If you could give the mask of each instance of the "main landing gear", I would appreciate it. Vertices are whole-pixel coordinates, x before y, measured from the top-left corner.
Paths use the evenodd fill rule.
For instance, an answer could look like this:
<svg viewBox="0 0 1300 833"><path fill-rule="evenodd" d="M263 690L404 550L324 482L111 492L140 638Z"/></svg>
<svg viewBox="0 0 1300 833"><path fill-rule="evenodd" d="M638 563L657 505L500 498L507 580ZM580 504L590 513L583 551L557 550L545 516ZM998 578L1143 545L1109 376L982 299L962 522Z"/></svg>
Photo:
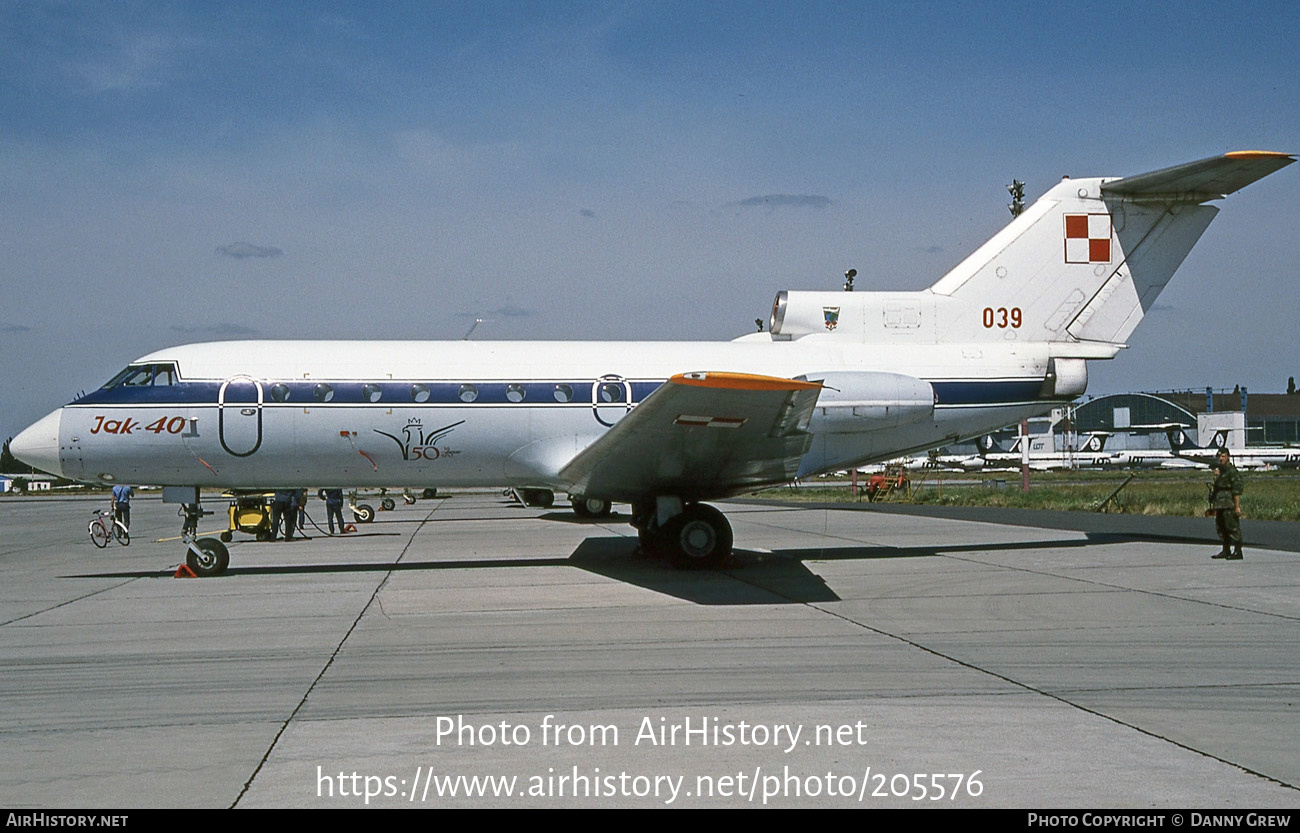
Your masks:
<svg viewBox="0 0 1300 833"><path fill-rule="evenodd" d="M611 515L612 507L611 501L594 498L587 498L576 495L570 495L570 503L575 515L581 518L601 518Z"/></svg>
<svg viewBox="0 0 1300 833"><path fill-rule="evenodd" d="M731 526L723 514L715 508L706 504L682 501L677 498L658 497L654 502L636 503L633 508L633 525L637 527L642 548L647 554L667 557L677 566L685 568L714 568L721 566L732 550L734 538Z"/></svg>
<svg viewBox="0 0 1300 833"><path fill-rule="evenodd" d="M579 518L590 519L608 517L612 510L612 503L606 500L570 494L568 498L573 511ZM509 488L504 491L504 496L511 496L527 507L548 509L555 504L555 494L551 489L535 488Z"/></svg>

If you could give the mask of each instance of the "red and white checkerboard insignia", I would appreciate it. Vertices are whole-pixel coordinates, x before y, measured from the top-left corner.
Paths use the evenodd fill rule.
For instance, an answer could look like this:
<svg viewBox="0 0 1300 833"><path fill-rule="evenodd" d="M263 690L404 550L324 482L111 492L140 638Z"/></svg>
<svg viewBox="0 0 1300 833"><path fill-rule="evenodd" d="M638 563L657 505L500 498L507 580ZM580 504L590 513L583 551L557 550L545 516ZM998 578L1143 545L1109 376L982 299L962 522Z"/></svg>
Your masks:
<svg viewBox="0 0 1300 833"><path fill-rule="evenodd" d="M673 421L677 425L692 427L723 428L739 428L746 422L748 418L718 417L681 414Z"/></svg>
<svg viewBox="0 0 1300 833"><path fill-rule="evenodd" d="M1064 218L1065 224L1065 263L1109 263L1111 259L1111 219L1109 214L1065 214Z"/></svg>

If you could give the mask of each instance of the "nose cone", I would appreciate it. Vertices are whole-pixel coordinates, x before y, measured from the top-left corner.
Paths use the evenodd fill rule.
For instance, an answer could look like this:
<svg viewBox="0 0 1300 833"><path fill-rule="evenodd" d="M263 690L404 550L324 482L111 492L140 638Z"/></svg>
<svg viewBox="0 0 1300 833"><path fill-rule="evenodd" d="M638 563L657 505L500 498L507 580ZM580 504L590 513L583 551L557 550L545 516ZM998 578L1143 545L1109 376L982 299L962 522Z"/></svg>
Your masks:
<svg viewBox="0 0 1300 833"><path fill-rule="evenodd" d="M10 452L19 460L42 471L62 477L60 457L60 430L62 411L56 410L32 425L13 438L10 444Z"/></svg>

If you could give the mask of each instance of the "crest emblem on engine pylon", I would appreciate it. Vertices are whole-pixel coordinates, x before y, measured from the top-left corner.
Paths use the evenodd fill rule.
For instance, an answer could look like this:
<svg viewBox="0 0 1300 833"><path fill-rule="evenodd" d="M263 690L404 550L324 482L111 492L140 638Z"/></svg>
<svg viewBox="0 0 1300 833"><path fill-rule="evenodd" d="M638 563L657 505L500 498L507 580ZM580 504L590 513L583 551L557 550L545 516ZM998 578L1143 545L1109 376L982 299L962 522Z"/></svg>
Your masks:
<svg viewBox="0 0 1300 833"><path fill-rule="evenodd" d="M832 331L837 327L840 311L840 307L823 307L825 326L828 331Z"/></svg>

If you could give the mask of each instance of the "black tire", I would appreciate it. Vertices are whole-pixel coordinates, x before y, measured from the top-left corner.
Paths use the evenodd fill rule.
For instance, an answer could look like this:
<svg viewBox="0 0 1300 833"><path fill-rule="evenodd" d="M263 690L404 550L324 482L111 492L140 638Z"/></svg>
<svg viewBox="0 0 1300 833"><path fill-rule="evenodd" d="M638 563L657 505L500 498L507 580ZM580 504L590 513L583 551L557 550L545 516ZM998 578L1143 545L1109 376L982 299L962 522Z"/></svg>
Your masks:
<svg viewBox="0 0 1300 833"><path fill-rule="evenodd" d="M392 498L384 497L381 501L381 506L384 511L391 511L395 509L396 503Z"/></svg>
<svg viewBox="0 0 1300 833"><path fill-rule="evenodd" d="M432 487L423 489L421 496L424 499L433 499L437 497L437 489Z"/></svg>
<svg viewBox="0 0 1300 833"><path fill-rule="evenodd" d="M571 505L575 514L582 518L597 518L606 517L611 514L612 506L610 501L593 498L586 498L574 495L571 499Z"/></svg>
<svg viewBox="0 0 1300 833"><path fill-rule="evenodd" d="M730 524L719 510L705 504L694 504L686 507L683 513L674 517L665 525L664 534L672 558L676 566L693 569L715 568L721 564L732 551L733 533Z"/></svg>
<svg viewBox="0 0 1300 833"><path fill-rule="evenodd" d="M547 489L525 489L521 491L521 496L526 506L537 508L548 509L552 507L554 503L554 493Z"/></svg>
<svg viewBox="0 0 1300 833"><path fill-rule="evenodd" d="M224 543L230 543L233 539L233 534L229 531L225 531L220 533L219 538Z"/></svg>
<svg viewBox="0 0 1300 833"><path fill-rule="evenodd" d="M367 504L357 504L352 509L356 523L368 523L373 522L375 515L375 511L373 507Z"/></svg>
<svg viewBox="0 0 1300 833"><path fill-rule="evenodd" d="M122 529L117 529L115 538L116 537L120 545L125 546L130 546L130 535L129 531Z"/></svg>
<svg viewBox="0 0 1300 833"><path fill-rule="evenodd" d="M197 540L187 552L186 562L191 571L198 577L210 577L217 576L225 572L229 563L229 552L225 545L216 538L205 537ZM195 549L200 550L197 555Z"/></svg>
<svg viewBox="0 0 1300 833"><path fill-rule="evenodd" d="M92 541L97 548L103 548L107 546L108 540L108 534L103 525L97 522L92 522L90 526L90 536Z"/></svg>

